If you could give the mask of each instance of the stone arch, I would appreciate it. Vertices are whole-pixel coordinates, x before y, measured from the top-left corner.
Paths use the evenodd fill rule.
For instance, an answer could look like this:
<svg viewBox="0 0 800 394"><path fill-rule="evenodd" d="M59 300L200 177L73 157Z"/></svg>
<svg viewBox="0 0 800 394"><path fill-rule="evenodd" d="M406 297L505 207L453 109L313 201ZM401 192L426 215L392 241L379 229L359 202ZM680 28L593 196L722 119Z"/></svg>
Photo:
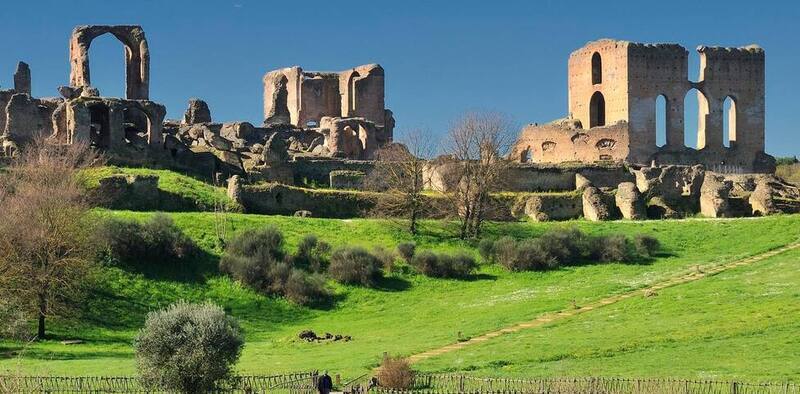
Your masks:
<svg viewBox="0 0 800 394"><path fill-rule="evenodd" d="M111 148L112 144L112 136L111 109L105 102L99 101L88 103L87 107L89 112L89 146L101 150L107 150Z"/></svg>
<svg viewBox="0 0 800 394"><path fill-rule="evenodd" d="M606 118L605 101L603 96L601 92L597 91L591 96L590 103L590 123L589 127L604 126L606 123Z"/></svg>
<svg viewBox="0 0 800 394"><path fill-rule="evenodd" d="M149 99L149 49L142 27L133 25L92 25L88 26L79 26L74 29L70 41L70 83L72 87L86 87L91 86L89 58L89 50L92 40L104 34L112 34L122 43L124 48L126 75L126 98L145 100Z"/></svg>
<svg viewBox="0 0 800 394"><path fill-rule="evenodd" d="M593 85L602 83L602 60L601 56L598 52L594 52L591 59L592 73L591 72L592 78L592 83Z"/></svg>
<svg viewBox="0 0 800 394"><path fill-rule="evenodd" d="M725 97L723 104L723 111L725 112L723 115L723 145L727 147L731 147L735 146L737 138L737 116L738 116L736 104L736 97L729 95Z"/></svg>

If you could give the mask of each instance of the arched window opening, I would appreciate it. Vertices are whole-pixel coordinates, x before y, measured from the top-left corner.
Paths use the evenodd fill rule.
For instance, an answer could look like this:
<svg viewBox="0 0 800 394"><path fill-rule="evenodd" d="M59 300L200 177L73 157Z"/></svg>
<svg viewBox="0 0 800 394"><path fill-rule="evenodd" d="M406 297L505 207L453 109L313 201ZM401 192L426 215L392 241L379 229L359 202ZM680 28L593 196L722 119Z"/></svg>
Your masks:
<svg viewBox="0 0 800 394"><path fill-rule="evenodd" d="M531 162L532 156L531 152L531 148L532 147L528 146L521 152L520 158L520 162L523 163L527 163Z"/></svg>
<svg viewBox="0 0 800 394"><path fill-rule="evenodd" d="M730 147L735 145L736 139L736 104L734 99L730 96L725 98L723 105L723 145L726 147Z"/></svg>
<svg viewBox="0 0 800 394"><path fill-rule="evenodd" d="M689 90L684 98L684 146L699 149L705 147L705 119L708 113L708 102L704 94L695 88Z"/></svg>
<svg viewBox="0 0 800 394"><path fill-rule="evenodd" d="M667 119L667 98L663 95L659 95L656 99L655 107L656 117L656 145L659 147L665 146L667 141L666 139Z"/></svg>
<svg viewBox="0 0 800 394"><path fill-rule="evenodd" d="M126 67L125 60L127 55L125 45L120 42L114 35L107 33L92 40L89 53L89 59L91 66L91 86L97 88L100 92L101 96L108 97L126 97Z"/></svg>
<svg viewBox="0 0 800 394"><path fill-rule="evenodd" d="M602 84L602 60L600 54L596 51L592 56L592 61L591 59L592 67L592 84Z"/></svg>
<svg viewBox="0 0 800 394"><path fill-rule="evenodd" d="M595 92L592 96L590 102L590 127L603 126L606 124L605 101L603 95L599 92Z"/></svg>
<svg viewBox="0 0 800 394"><path fill-rule="evenodd" d="M89 145L94 148L101 150L107 150L110 146L110 128L109 109L106 105L100 104L96 104L89 107L90 117L90 122Z"/></svg>
<svg viewBox="0 0 800 394"><path fill-rule="evenodd" d="M134 143L144 144L147 142L150 128L150 121L146 113L141 109L134 107L126 107L123 112L124 137L127 142Z"/></svg>

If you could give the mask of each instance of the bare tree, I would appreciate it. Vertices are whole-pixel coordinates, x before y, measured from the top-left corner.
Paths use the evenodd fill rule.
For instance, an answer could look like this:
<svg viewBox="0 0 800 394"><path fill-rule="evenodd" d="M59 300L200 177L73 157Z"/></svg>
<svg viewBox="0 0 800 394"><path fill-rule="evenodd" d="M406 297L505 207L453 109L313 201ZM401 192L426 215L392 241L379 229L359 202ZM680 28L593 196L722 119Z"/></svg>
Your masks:
<svg viewBox="0 0 800 394"><path fill-rule="evenodd" d="M367 182L369 188L386 192L376 202L373 212L381 216L402 217L408 219L408 229L411 234L418 234L418 221L430 207L424 193L424 171L429 157L433 154L435 147L431 142L431 135L424 130L414 129L403 134L400 139L401 144L390 144L375 153L376 163L375 168L371 173Z"/></svg>
<svg viewBox="0 0 800 394"><path fill-rule="evenodd" d="M98 161L98 156L84 145L55 146L40 138L35 140L18 152L0 181L0 252L0 297L11 301L15 307L37 321L37 339L45 338L45 318L62 314L71 309L81 294L90 272L90 260L88 256L88 232L91 226L86 221L89 207L85 200L83 182L80 178L80 169Z"/></svg>
<svg viewBox="0 0 800 394"><path fill-rule="evenodd" d="M450 170L442 174L446 184L454 186L442 191L446 196L451 208L460 221L460 238L480 237L482 225L492 207L491 202L491 193L498 190L503 182L502 178L508 165L505 156L512 140L512 124L508 118L502 114L490 112L472 112L464 115L451 125L445 150L450 161Z"/></svg>

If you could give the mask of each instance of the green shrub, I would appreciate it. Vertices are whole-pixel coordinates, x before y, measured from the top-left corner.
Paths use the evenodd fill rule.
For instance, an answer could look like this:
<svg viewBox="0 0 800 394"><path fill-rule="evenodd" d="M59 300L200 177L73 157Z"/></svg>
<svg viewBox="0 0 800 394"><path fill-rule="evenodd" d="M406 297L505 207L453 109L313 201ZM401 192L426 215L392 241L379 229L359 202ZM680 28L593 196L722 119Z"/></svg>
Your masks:
<svg viewBox="0 0 800 394"><path fill-rule="evenodd" d="M503 263L506 268L512 271L541 271L558 267L560 263L557 256L550 253L549 248L545 247L545 243L540 239L529 239L517 243L515 252L512 259Z"/></svg>
<svg viewBox="0 0 800 394"><path fill-rule="evenodd" d="M592 259L599 262L625 262L633 260L636 256L635 247L627 236L619 234L615 234L600 237L596 237L593 243L594 246L591 255Z"/></svg>
<svg viewBox="0 0 800 394"><path fill-rule="evenodd" d="M304 271L295 269L290 274L285 283L283 291L288 299L300 305L310 305L319 304L328 299L331 295L325 284L325 279L319 274L310 274Z"/></svg>
<svg viewBox="0 0 800 394"><path fill-rule="evenodd" d="M510 262L515 260L517 252L517 241L513 238L508 236L504 236L495 241L492 248L493 252L493 261L499 262L500 264L505 265Z"/></svg>
<svg viewBox="0 0 800 394"><path fill-rule="evenodd" d="M416 248L416 244L413 242L404 242L406 243L401 243L397 245L397 250L402 259L407 263L411 264L411 261L415 254Z"/></svg>
<svg viewBox="0 0 800 394"><path fill-rule="evenodd" d="M421 251L415 255L412 261L412 266L419 272L429 277L446 278L465 278L472 274L477 267L477 264L474 258L462 252L454 255L440 254L436 254L430 251Z"/></svg>
<svg viewBox="0 0 800 394"><path fill-rule="evenodd" d="M372 253L380 262L384 272L389 272L393 270L397 255L392 251L379 246L375 246L372 251Z"/></svg>
<svg viewBox="0 0 800 394"><path fill-rule="evenodd" d="M95 231L95 239L97 243L98 257L103 260L131 265L143 266L157 262L177 263L192 257L198 250L194 242L179 229L170 217L164 214L158 213L145 222L115 218L107 218L101 221Z"/></svg>
<svg viewBox="0 0 800 394"><path fill-rule="evenodd" d="M263 293L280 294L280 289L284 279L275 281L277 265L283 262L285 254L283 250L283 236L275 227L266 227L259 229L252 229L244 231L230 241L220 261L220 271L229 275L243 284Z"/></svg>
<svg viewBox="0 0 800 394"><path fill-rule="evenodd" d="M641 234L637 234L634 238L633 242L637 253L642 256L651 257L659 250L661 246L659 241L654 237L647 235Z"/></svg>
<svg viewBox="0 0 800 394"><path fill-rule="evenodd" d="M335 280L341 283L374 287L382 276L380 260L365 249L360 247L342 247L334 251L331 257L331 261L328 271L330 276Z"/></svg>
<svg viewBox="0 0 800 394"><path fill-rule="evenodd" d="M495 241L491 239L485 238L481 239L478 245L479 254L483 259L487 263L495 261Z"/></svg>
<svg viewBox="0 0 800 394"><path fill-rule="evenodd" d="M557 263L566 265L577 263L586 254L587 250L588 237L582 232L575 228L555 228L544 233L538 240L542 249L548 254L554 258Z"/></svg>
<svg viewBox="0 0 800 394"><path fill-rule="evenodd" d="M275 227L253 229L242 232L229 243L220 261L220 270L245 285L263 294L282 295L291 301L303 305L318 304L331 295L326 287L324 279L318 275L313 275L306 271L316 272L323 269L326 264L327 244L318 240L313 236L305 236L299 245L297 253L291 256L285 256L283 236Z"/></svg>
<svg viewBox="0 0 800 394"><path fill-rule="evenodd" d="M211 304L194 304L179 302L163 310L149 313L144 326L137 335L134 344L139 375L146 387L153 389L196 393L213 391L216 387L215 383L230 376L232 366L238 360L244 343L244 339L236 320L226 315L221 307Z"/></svg>
<svg viewBox="0 0 800 394"><path fill-rule="evenodd" d="M291 258L293 266L299 268L312 272L323 272L327 269L329 254L331 249L329 244L323 241L318 240L316 236L312 234L307 234L301 239L296 252Z"/></svg>

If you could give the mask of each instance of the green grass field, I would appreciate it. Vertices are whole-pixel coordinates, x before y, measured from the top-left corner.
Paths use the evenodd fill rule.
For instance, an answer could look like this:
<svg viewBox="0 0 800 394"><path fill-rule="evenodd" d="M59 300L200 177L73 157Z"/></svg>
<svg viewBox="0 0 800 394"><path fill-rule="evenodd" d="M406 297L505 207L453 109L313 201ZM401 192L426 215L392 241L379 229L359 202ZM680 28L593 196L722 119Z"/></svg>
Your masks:
<svg viewBox="0 0 800 394"><path fill-rule="evenodd" d="M205 255L176 273L134 273L117 268L104 268L97 288L86 301L79 321L53 321L51 340L30 344L0 341L0 368L27 374L88 375L135 375L131 341L148 312L180 299L196 301L213 300L241 321L248 341L236 371L250 375L326 368L347 378L358 376L375 368L383 352L408 355L453 343L459 336L470 337L533 318L544 312L555 311L645 286L699 265L720 263L769 250L800 238L800 216L779 216L755 219L662 221L592 223L581 221L567 223L593 234L644 233L655 235L663 244L663 252L652 260L635 263L574 266L548 272L509 273L494 265L484 265L472 280L431 279L404 271L386 277L377 290L335 285L335 302L326 309L299 308L282 299L260 296L219 275L216 270L218 255L213 213L172 213L175 222L203 248ZM633 300L581 315L544 329L534 329L424 362L418 366L427 371L468 371L472 373L526 376L596 375L740 378L749 380L774 379L799 379L800 344L790 336L798 332L797 317L798 290L780 286L798 279L796 253L664 291L654 298ZM335 246L346 244L393 246L400 242L414 239L420 248L447 251L466 249L476 254L474 245L454 238L452 224L431 221L423 223L423 233L412 239L399 223L370 219L339 220L232 214L226 217L231 232L272 223L285 233L290 250L304 234L313 233ZM489 223L488 236L512 235L519 238L534 236L559 223ZM308 343L297 340L297 334L305 329L353 336L352 342ZM149 213L98 211L103 214L144 219ZM61 345L60 340L78 338L86 342L79 345ZM744 348L756 355L738 362ZM784 292L763 298L745 296L772 293L780 289ZM718 350L723 360L714 362ZM763 362L756 369L749 362ZM759 350L776 350L769 355Z"/></svg>

